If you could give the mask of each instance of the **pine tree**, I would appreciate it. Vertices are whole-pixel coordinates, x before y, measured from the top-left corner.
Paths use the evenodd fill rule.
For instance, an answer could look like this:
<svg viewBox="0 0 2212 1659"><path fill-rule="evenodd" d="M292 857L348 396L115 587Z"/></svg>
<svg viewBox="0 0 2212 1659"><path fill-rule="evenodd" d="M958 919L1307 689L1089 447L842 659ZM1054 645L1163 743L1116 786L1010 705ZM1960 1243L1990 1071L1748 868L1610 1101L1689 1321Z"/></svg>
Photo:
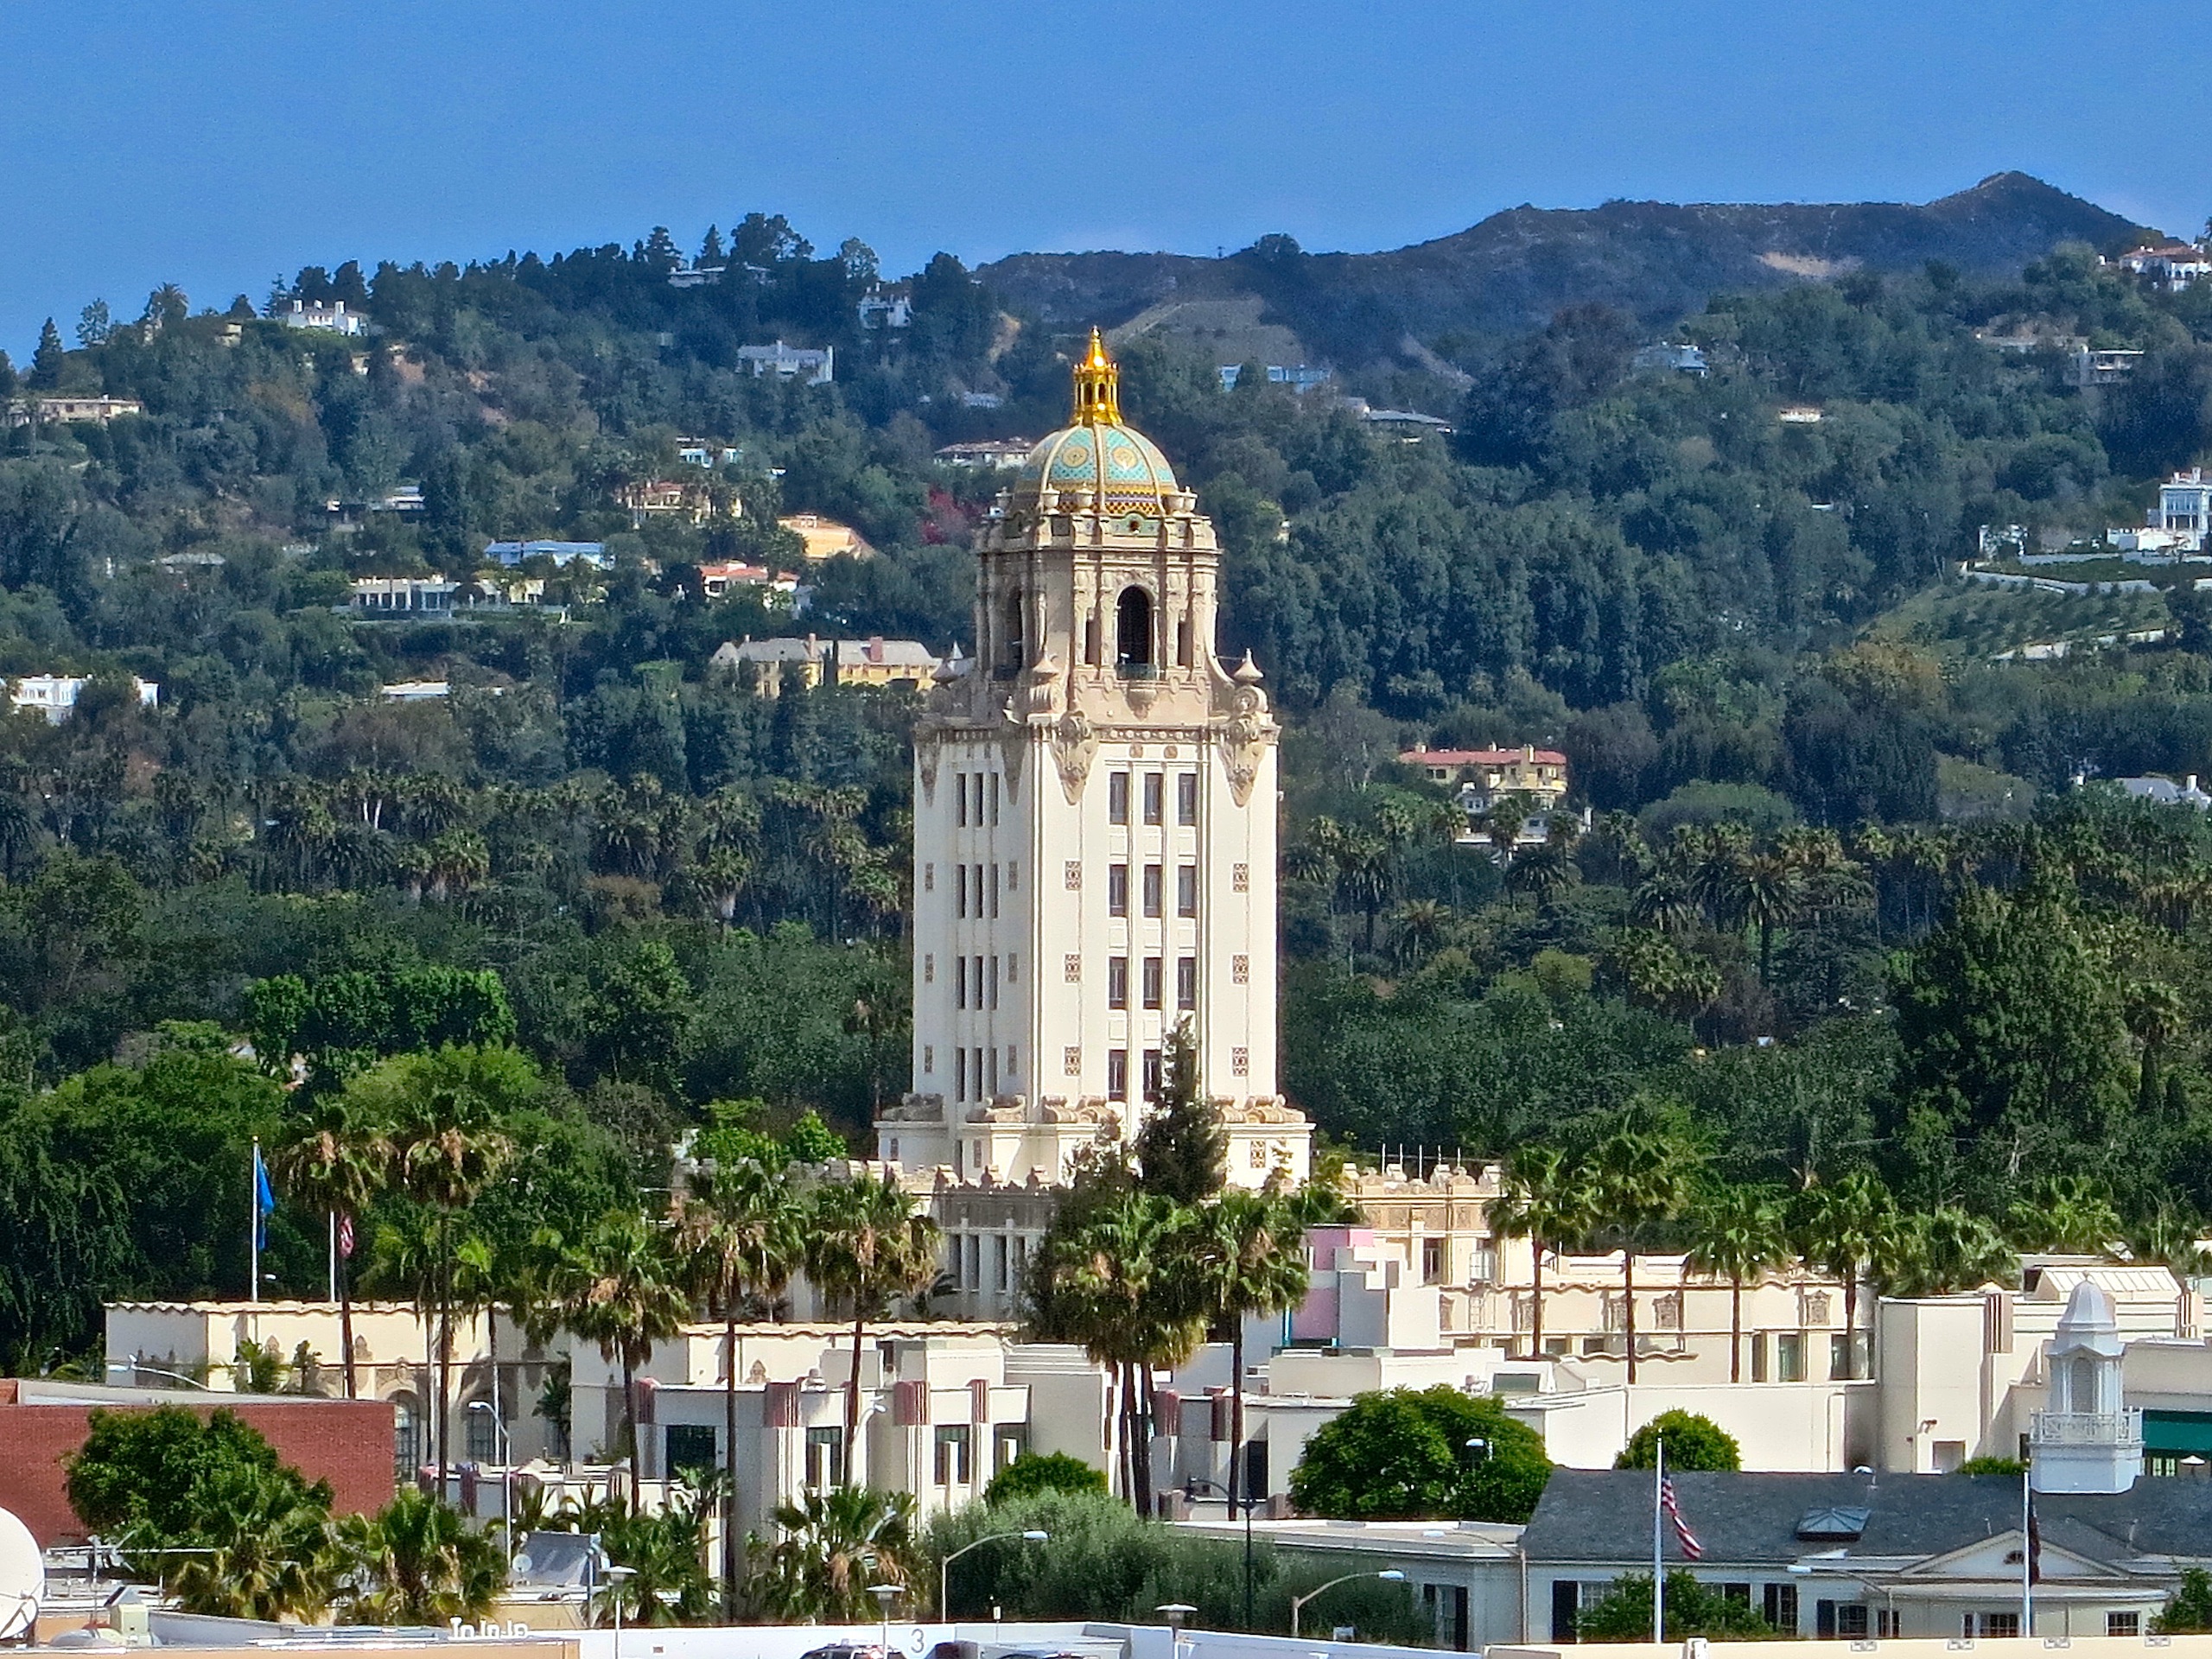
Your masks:
<svg viewBox="0 0 2212 1659"><path fill-rule="evenodd" d="M1198 1202L1220 1192L1226 1179L1226 1134L1220 1119L1204 1094L1192 1023L1186 1019L1166 1038L1160 1090L1136 1138L1135 1148L1143 1189L1186 1204Z"/></svg>
<svg viewBox="0 0 2212 1659"><path fill-rule="evenodd" d="M33 360L30 379L34 386L50 387L57 385L67 353L61 337L53 318L48 317L45 321Z"/></svg>

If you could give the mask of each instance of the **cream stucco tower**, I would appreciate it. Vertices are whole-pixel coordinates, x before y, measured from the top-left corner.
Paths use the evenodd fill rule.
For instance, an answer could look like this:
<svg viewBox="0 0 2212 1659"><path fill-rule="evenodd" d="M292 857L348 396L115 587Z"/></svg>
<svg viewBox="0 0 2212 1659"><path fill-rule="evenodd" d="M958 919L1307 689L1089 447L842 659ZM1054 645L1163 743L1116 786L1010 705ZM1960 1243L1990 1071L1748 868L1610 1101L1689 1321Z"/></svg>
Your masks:
<svg viewBox="0 0 2212 1659"><path fill-rule="evenodd" d="M941 668L916 732L913 1091L878 1117L878 1156L911 1169L942 1168L961 1181L1057 1183L1092 1141L1132 1135L1158 1077L1166 1035L1187 1018L1197 1040L1202 1084L1229 1126L1230 1181L1256 1186L1277 1168L1301 1181L1308 1171L1311 1126L1276 1093L1276 727L1250 659L1231 671L1214 653L1220 556L1213 531L1155 446L1118 418L1118 372L1095 334L1076 368L1072 423L1040 441L997 505L980 545L975 657Z"/></svg>

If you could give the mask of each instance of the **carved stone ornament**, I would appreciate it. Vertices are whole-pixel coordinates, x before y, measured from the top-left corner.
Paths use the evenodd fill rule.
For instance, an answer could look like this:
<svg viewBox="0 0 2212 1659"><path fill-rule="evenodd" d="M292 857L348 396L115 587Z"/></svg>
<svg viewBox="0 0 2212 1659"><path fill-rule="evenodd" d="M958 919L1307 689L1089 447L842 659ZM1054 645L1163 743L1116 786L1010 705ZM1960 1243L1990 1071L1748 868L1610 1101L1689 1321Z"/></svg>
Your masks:
<svg viewBox="0 0 2212 1659"><path fill-rule="evenodd" d="M1266 715L1263 700L1249 688L1241 688L1236 695L1238 711L1219 728L1226 770L1234 802L1239 808L1247 805L1257 779L1261 764L1280 728Z"/></svg>
<svg viewBox="0 0 2212 1659"><path fill-rule="evenodd" d="M1099 741L1089 720L1078 710L1071 710L1052 728L1054 756L1065 796L1071 805L1079 802Z"/></svg>
<svg viewBox="0 0 2212 1659"><path fill-rule="evenodd" d="M1014 706L1009 706L995 734L1001 754L1001 766L1009 804L1017 800L1023 764L1029 747L1030 730Z"/></svg>
<svg viewBox="0 0 2212 1659"><path fill-rule="evenodd" d="M923 804L933 804L935 786L942 753L941 734L943 722L925 716L916 721L913 730L913 740L923 791Z"/></svg>

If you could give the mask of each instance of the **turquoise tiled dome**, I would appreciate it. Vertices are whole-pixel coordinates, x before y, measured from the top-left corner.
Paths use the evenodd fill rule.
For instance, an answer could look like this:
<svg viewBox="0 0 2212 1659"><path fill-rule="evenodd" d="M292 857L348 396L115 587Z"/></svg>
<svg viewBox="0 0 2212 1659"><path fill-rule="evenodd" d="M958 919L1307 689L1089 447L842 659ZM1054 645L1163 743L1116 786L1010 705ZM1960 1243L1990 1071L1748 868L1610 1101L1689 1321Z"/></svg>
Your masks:
<svg viewBox="0 0 2212 1659"><path fill-rule="evenodd" d="M1015 493L1047 494L1074 488L1096 492L1099 510L1109 514L1134 512L1162 517L1168 511L1166 497L1180 490L1169 463L1151 440L1127 425L1101 423L1078 424L1049 434L1033 448L1015 480Z"/></svg>

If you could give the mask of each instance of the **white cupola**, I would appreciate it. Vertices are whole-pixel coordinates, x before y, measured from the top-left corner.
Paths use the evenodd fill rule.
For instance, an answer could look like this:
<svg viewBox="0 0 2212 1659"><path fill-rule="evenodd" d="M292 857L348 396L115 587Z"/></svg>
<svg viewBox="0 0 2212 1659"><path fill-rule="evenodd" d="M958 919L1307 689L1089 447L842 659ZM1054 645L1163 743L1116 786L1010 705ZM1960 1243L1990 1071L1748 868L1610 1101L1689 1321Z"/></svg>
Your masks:
<svg viewBox="0 0 2212 1659"><path fill-rule="evenodd" d="M2121 1385L2124 1348L2112 1299L2101 1287L2087 1279L2075 1286L2046 1353L2050 1391L2048 1408L2034 1414L2031 1435L2031 1483L2035 1491L2053 1492L2119 1492L2130 1490L2142 1472L2142 1413L2126 1407Z"/></svg>

